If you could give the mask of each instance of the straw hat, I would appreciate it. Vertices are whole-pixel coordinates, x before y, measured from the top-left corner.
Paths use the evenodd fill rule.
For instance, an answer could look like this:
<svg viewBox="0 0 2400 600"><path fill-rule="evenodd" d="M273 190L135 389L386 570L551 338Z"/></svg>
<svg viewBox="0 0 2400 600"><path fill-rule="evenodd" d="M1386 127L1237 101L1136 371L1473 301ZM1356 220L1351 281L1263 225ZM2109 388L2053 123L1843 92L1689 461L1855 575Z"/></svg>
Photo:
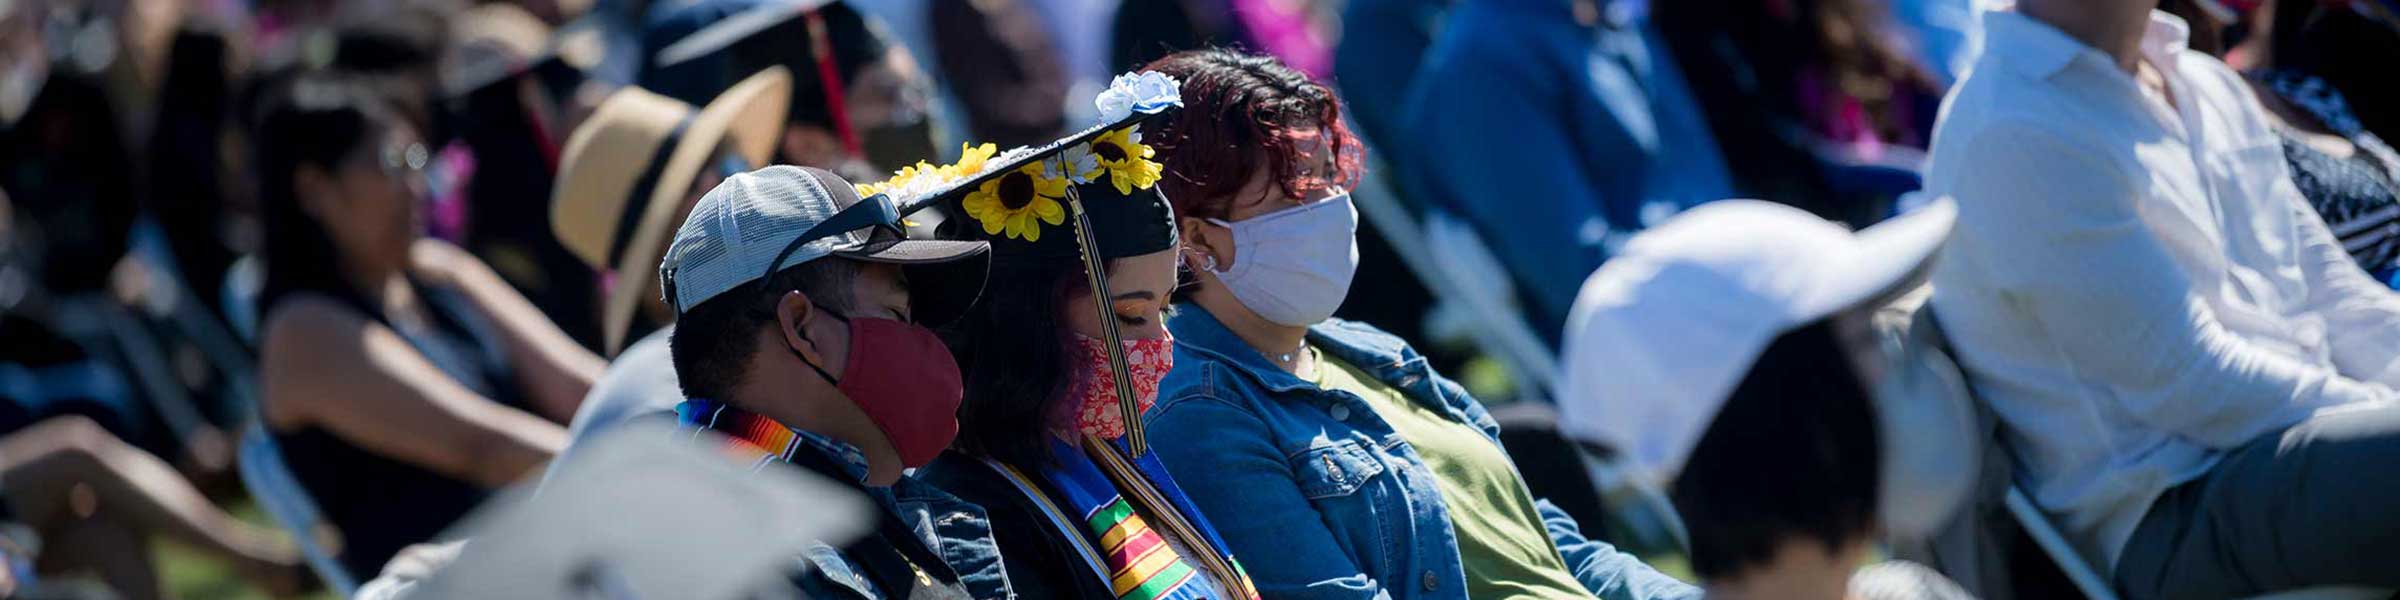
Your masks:
<svg viewBox="0 0 2400 600"><path fill-rule="evenodd" d="M621 348L641 293L656 294L647 283L659 262L658 253L666 237L680 225L678 211L691 184L714 157L720 141L730 137L732 147L754 166L765 166L781 135L792 86L789 70L773 66L733 86L696 112L686 103L628 86L607 98L566 142L552 202L552 227L565 248L592 267L615 271L622 278L604 301L605 352L612 355Z"/></svg>

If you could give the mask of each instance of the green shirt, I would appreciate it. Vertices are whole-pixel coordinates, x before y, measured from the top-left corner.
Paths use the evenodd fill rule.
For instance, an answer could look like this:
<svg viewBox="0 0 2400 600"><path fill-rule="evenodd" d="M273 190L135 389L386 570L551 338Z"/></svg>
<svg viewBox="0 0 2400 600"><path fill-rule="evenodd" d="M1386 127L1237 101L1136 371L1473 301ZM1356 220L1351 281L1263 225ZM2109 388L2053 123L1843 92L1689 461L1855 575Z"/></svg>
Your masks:
<svg viewBox="0 0 2400 600"><path fill-rule="evenodd" d="M1414 402L1400 392L1348 364L1319 355L1316 384L1324 389L1347 391L1360 397L1410 445L1433 474L1455 532L1469 598L1589 599L1591 595L1574 579L1539 517L1532 496L1500 447L1477 427L1450 419L1443 411Z"/></svg>

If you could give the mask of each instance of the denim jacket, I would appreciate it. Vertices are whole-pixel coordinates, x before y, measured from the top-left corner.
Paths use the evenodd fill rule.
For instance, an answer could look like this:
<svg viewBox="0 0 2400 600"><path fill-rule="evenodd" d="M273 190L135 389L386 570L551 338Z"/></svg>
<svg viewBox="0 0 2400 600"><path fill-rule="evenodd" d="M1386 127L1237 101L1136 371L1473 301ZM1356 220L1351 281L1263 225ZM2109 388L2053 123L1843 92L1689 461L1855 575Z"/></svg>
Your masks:
<svg viewBox="0 0 2400 600"><path fill-rule="evenodd" d="M1161 385L1159 402L1146 416L1150 444L1247 567L1265 598L1466 599L1465 577L1452 525L1430 469L1364 399L1348 392L1324 390L1275 366L1200 307L1186 305L1168 324L1176 339L1175 365ZM1483 407L1458 385L1438 375L1404 341L1367 325L1336 319L1312 327L1307 338L1331 358L1351 364L1409 397L1478 428L1498 445L1498 427ZM1696 599L1698 590L1658 572L1604 543L1586 539L1571 518L1544 499L1536 505L1571 574L1591 592L1608 600Z"/></svg>
<svg viewBox="0 0 2400 600"><path fill-rule="evenodd" d="M952 574L966 595L976 600L1000 600L1014 598L985 509L906 475L887 488L862 485L869 469L864 455L852 446L812 432L759 423L763 419L711 401L694 399L676 407L685 429L713 429L766 452L760 461L782 461L835 480L866 496L944 564L921 566L926 569L948 569L953 573L922 573L919 579L948 580ZM794 581L808 597L877 600L910 597L908 589L883 589L870 574L874 570L843 549L822 543L812 545L801 555L808 572ZM770 429L789 431L788 441L774 442L759 438L785 438Z"/></svg>

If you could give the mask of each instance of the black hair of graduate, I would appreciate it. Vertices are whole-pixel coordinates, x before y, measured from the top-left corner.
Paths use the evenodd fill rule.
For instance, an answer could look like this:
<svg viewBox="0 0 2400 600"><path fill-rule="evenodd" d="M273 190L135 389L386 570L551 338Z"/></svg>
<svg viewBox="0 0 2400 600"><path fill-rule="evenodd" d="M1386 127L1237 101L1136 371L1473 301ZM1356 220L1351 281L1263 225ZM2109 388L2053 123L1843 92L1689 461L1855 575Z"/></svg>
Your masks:
<svg viewBox="0 0 2400 600"><path fill-rule="evenodd" d="M960 319L940 333L961 366L965 386L956 447L971 454L985 456L1011 465L1047 465L1053 461L1045 443L1061 413L1060 399L1073 384L1066 313L1068 299L1084 293L1084 271L1080 263L1067 260L1029 261L995 261L980 300Z"/></svg>
<svg viewBox="0 0 2400 600"><path fill-rule="evenodd" d="M1881 481L1881 445L1870 391L1859 378L1829 319L1782 334L1763 352L1714 419L1673 482L1670 496L1690 535L1692 568L1703 579L1730 577L1767 564L1786 541L1795 538L1824 545L1827 553L1874 534Z"/></svg>

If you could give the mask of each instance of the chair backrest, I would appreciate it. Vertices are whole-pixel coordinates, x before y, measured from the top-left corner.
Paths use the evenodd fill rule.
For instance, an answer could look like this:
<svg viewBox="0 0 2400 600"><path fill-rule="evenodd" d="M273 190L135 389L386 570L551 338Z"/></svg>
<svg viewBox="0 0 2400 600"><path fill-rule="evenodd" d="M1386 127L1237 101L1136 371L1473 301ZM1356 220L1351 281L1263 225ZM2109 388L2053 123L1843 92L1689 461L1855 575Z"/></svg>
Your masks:
<svg viewBox="0 0 2400 600"><path fill-rule="evenodd" d="M292 536L311 568L331 590L346 598L357 590L357 581L332 552L320 542L319 531L330 529L314 501L287 467L280 455L279 449L261 423L254 421L243 430L237 452L240 475L250 494L267 513Z"/></svg>
<svg viewBox="0 0 2400 600"><path fill-rule="evenodd" d="M1369 175L1351 195L1363 218L1380 233L1410 270L1443 306L1435 306L1436 313L1462 315L1472 323L1464 331L1482 350L1500 360L1531 397L1546 398L1556 390L1557 355L1534 330L1516 303L1514 287L1504 266L1468 226L1436 210L1421 215L1410 209L1399 186L1381 177ZM1369 174L1392 173L1379 162L1368 169Z"/></svg>
<svg viewBox="0 0 2400 600"><path fill-rule="evenodd" d="M264 267L261 259L256 253L238 258L228 269L219 292L220 309L226 316L228 324L241 339L253 345L257 344L258 324L260 317L256 304L263 289L264 277Z"/></svg>
<svg viewBox="0 0 2400 600"><path fill-rule="evenodd" d="M1559 367L1557 354L1532 327L1518 304L1509 271L1470 226L1436 209L1428 212L1423 225L1436 276L1433 286L1440 297L1460 303L1480 324L1473 333L1480 345L1502 360L1537 396L1549 396L1558 390Z"/></svg>
<svg viewBox="0 0 2400 600"><path fill-rule="evenodd" d="M2007 559L2012 522L2003 501L2010 484L2008 459L1998 450L1994 420L1984 405L1975 405L1973 429L1990 442L1982 454L1978 479L1969 503L1937 531L1921 539L1886 539L1894 557L1933 567L1979 598L2002 600L2018 597ZM1931 288L1926 286L1880 308L1873 318L1877 331L1889 342L1916 345L1955 358L1929 306Z"/></svg>

